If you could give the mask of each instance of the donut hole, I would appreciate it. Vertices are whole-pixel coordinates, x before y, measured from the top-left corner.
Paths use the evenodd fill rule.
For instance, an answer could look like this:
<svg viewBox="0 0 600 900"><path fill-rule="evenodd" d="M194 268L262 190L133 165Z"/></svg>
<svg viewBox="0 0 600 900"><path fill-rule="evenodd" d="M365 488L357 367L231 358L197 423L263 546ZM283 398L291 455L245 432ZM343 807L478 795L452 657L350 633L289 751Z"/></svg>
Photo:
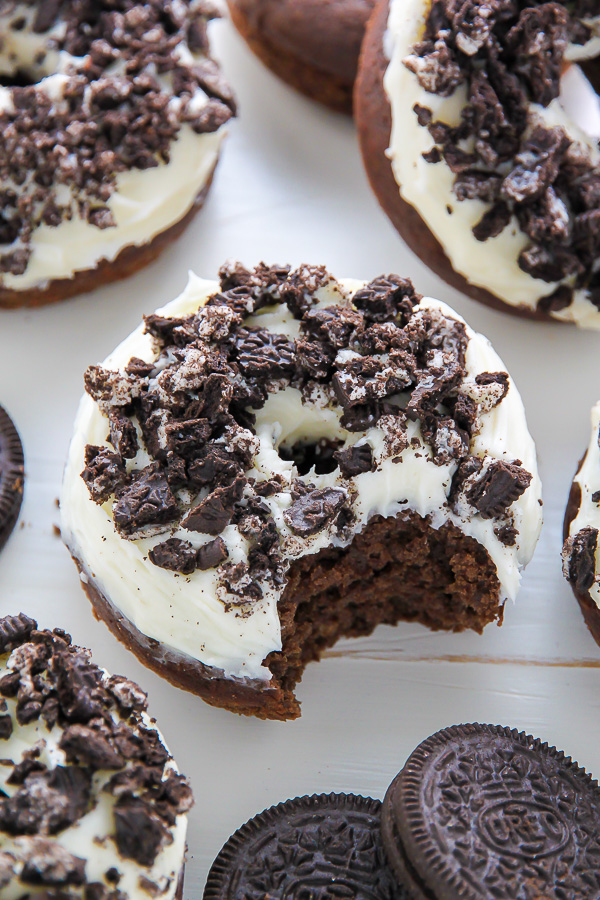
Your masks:
<svg viewBox="0 0 600 900"><path fill-rule="evenodd" d="M311 441L297 441L292 444L279 444L278 451L280 458L287 462L292 462L296 467L300 476L306 476L314 469L315 474L322 475L334 472L338 468L338 464L333 454L344 445L344 441L322 438Z"/></svg>
<svg viewBox="0 0 600 900"><path fill-rule="evenodd" d="M0 72L0 86L5 87L30 87L38 84L43 76L35 77L33 73L19 69L11 73Z"/></svg>
<svg viewBox="0 0 600 900"><path fill-rule="evenodd" d="M270 654L265 661L272 674L278 697L278 713L285 717L299 716L299 705L293 691L308 663L321 657L324 651L343 637L354 637L370 634L378 624L394 625L400 621L418 622L432 629L459 631L470 629L480 633L486 624L502 618L503 607L499 604L500 587L495 566L484 548L450 523L435 530L427 520L413 511L393 517L373 516L364 531L358 534L347 548L330 547L310 556L301 557L293 562L287 574L287 585L278 607L282 628L282 650Z"/></svg>

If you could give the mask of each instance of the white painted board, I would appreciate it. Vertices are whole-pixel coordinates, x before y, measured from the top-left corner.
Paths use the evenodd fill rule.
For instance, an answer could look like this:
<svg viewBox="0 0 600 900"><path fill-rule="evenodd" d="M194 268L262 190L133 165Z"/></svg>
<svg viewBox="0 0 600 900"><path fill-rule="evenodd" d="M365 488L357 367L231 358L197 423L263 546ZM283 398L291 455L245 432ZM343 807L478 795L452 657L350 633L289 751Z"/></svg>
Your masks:
<svg viewBox="0 0 600 900"><path fill-rule="evenodd" d="M579 610L560 572L562 515L573 471L588 441L589 409L600 396L598 348L600 336L571 328L527 322L489 310L446 286L407 250L379 208L364 176L352 122L301 98L264 70L225 21L212 25L217 52L239 96L240 118L233 123L208 203L186 233L152 266L125 282L50 308L0 313L0 401L15 419L26 449L27 485L20 525L0 557L0 614L24 610L45 626L60 626L72 632L76 642L92 647L97 663L140 681L181 768L191 779L197 801L190 821L185 900L199 900L211 860L234 829L268 805L305 792L342 790L380 797L416 743L438 728L461 721L481 720L524 728L560 746L600 776L600 651L585 629ZM449 302L477 329L490 336L521 391L538 448L545 500L545 523L537 553L525 576L517 604L507 610L503 627L490 626L483 636L434 634L415 624L380 628L369 638L340 642L319 665L310 665L298 691L304 713L300 721L282 724L240 718L174 688L143 668L94 618L69 555L53 531L62 470L86 366L99 361L150 311L176 296L184 287L188 268L211 279L226 258L238 258L250 266L257 261L326 264L337 277L370 278L389 271L412 277L418 290Z"/></svg>

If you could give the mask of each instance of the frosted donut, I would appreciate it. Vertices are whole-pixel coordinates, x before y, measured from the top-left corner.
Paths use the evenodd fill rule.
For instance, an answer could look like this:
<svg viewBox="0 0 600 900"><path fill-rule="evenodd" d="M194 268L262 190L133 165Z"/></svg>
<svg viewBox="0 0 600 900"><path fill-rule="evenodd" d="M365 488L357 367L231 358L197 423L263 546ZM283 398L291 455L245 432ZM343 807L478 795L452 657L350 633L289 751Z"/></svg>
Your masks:
<svg viewBox="0 0 600 900"><path fill-rule="evenodd" d="M111 900L182 900L187 814L192 804L191 789L178 770L153 719L147 715L147 696L133 681L110 674L92 663L89 651L73 645L70 636L59 630L39 630L34 620L23 614L0 618L0 848L0 895L3 900Z"/></svg>
<svg viewBox="0 0 600 900"><path fill-rule="evenodd" d="M209 51L206 22L217 13L212 0L151 0L142 4L131 0L101 0L97 2L5 0L0 12L0 306L38 305L80 293L129 274L151 261L185 226L203 203L211 181L228 121L235 110L233 97Z"/></svg>
<svg viewBox="0 0 600 900"><path fill-rule="evenodd" d="M222 268L218 284L192 276L183 295L150 317L100 366L90 366L67 463L61 499L62 533L97 615L147 664L173 682L233 711L285 719L300 714L293 690L306 664L342 636L369 633L378 623L413 619L435 628L480 630L501 617L505 600L516 597L522 568L533 554L541 524L541 504L535 452L519 394L492 347L443 302L418 296L409 280L391 275L370 282L338 281L323 268L258 267L253 273L237 265Z"/></svg>
<svg viewBox="0 0 600 900"><path fill-rule="evenodd" d="M357 116L365 165L380 203L411 248L441 276L473 298L500 309L539 319L554 319L600 329L600 101L596 93L600 47L600 15L595 2L537 3L506 0L379 0L365 41L357 90Z"/></svg>

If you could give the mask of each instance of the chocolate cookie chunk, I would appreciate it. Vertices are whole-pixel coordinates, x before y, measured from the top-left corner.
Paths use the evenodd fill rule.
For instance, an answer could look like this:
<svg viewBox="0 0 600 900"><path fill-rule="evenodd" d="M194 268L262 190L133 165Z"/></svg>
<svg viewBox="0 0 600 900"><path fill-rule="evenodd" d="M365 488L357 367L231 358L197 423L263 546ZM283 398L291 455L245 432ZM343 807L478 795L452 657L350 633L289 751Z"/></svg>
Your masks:
<svg viewBox="0 0 600 900"><path fill-rule="evenodd" d="M146 694L136 683L96 666L87 649L76 646L62 629L41 630L34 619L22 613L0 619L0 898L36 898L40 900L156 900L182 900L186 818L193 801L190 786L178 770L153 719L148 716Z"/></svg>
<svg viewBox="0 0 600 900"><path fill-rule="evenodd" d="M16 523L23 498L24 476L24 458L22 444L16 428L5 410L0 406L0 551L8 539Z"/></svg>
<svg viewBox="0 0 600 900"><path fill-rule="evenodd" d="M404 900L407 896L396 884L396 880L386 864L380 836L380 801L358 796L332 793L298 798L274 806L250 820L227 841L210 870L203 900L279 900L304 897L319 900L326 898L351 898L355 900Z"/></svg>
<svg viewBox="0 0 600 900"><path fill-rule="evenodd" d="M413 753L386 793L382 816L382 836L388 859L399 878L409 886L411 899L431 900L508 898L523 900L531 898L585 900L600 895L600 872L597 861L600 848L600 789L597 782L562 752L522 732L498 726L473 724L449 727L428 738Z"/></svg>

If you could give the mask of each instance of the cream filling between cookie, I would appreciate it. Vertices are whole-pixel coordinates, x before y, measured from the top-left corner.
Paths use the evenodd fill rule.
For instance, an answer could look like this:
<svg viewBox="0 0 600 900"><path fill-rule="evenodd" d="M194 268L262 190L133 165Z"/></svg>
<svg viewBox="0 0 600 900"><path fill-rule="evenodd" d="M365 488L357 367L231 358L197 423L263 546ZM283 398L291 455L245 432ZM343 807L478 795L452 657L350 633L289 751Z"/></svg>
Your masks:
<svg viewBox="0 0 600 900"><path fill-rule="evenodd" d="M183 866L186 844L187 816L179 815L170 831L172 841L161 848L152 866L148 867L121 856L114 842L114 821L112 810L116 799L102 788L114 776L114 771L102 770L93 775L93 802L89 811L71 826L47 838L78 858L86 860L85 873L87 883L99 882L109 887L104 875L110 868L116 868L120 875L118 888L128 898L152 898L150 894L140 886L140 878L154 882L162 889L161 900L174 900L181 871ZM49 731L42 719L20 726L16 717L16 700L10 698L6 700L13 723L13 734L1 744L2 757L21 762L24 753L36 746L40 749L39 760L50 769L67 764L65 754L58 746L63 732L57 725ZM47 888L24 883L16 876L0 890L1 900L20 900L23 896L34 897L45 892ZM13 854L18 860L27 849L29 837L13 837L4 833L0 835L0 852ZM0 789L10 797L18 790L18 786L8 784L6 780L12 772L12 766L0 766ZM147 714L142 713L144 727L157 731L163 744L164 739ZM0 677L10 671L8 667L9 654L0 659ZM178 772L172 759L166 768L165 775ZM75 895L83 897L84 888L70 887ZM115 712L115 721L119 721Z"/></svg>
<svg viewBox="0 0 600 900"><path fill-rule="evenodd" d="M93 400L86 394L81 400L65 472L61 503L63 539L85 570L84 578L91 578L107 599L143 633L172 649L223 671L227 677L270 680L271 674L262 662L271 651L281 650L281 631L277 608L280 592L263 585L264 595L241 614L226 609L218 594L218 570L196 571L188 577L155 567L147 558L149 549L166 535L131 541L121 538L114 529L110 502L101 506L94 504L81 477L86 444L106 444L108 423ZM435 528L449 521L483 545L495 565L501 586L499 602L517 596L521 569L532 556L541 526L540 486L534 443L528 431L521 397L511 380L508 394L498 406L481 416L482 430L471 440L471 453L512 462L517 458L533 476L531 485L510 508L518 534L514 547L504 546L494 532L494 521L475 515L459 515L448 508L447 499L456 464L435 465L425 442L401 451L399 464L384 458L384 432L379 426L362 433L349 433L340 425L341 409L330 404L324 392L303 403L300 392L290 386L269 396L263 408L257 411L255 428L259 447L250 476L263 481L278 473L291 484L298 472L292 462L281 459L276 449L280 444L320 437L370 443L379 468L350 479L357 495L352 507L356 517L354 533L361 532L373 515L392 516L405 509L430 517ZM304 540L292 534L283 518L284 509L292 503L292 495L285 492L266 499L282 539L282 554L294 559L340 543L333 525ZM486 338L467 328L469 340L466 357L467 378L482 372L498 372L505 368ZM157 312L168 317L194 313L219 286L191 275L183 295ZM105 361L106 368L122 368L132 356L155 360L151 337L142 333L141 325ZM246 322L291 335L297 335L299 324L286 307L263 308ZM320 307L347 301L363 282L333 282L316 292ZM235 525L228 525L221 535L227 546L230 561L237 563L246 560L248 544ZM318 487L348 487L338 471L304 476ZM463 321L453 310L437 300L423 299L417 309L434 308L450 318ZM179 529L173 535L200 545L211 537ZM419 422L408 423L408 438L421 438ZM135 465L144 463L143 453Z"/></svg>
<svg viewBox="0 0 600 900"><path fill-rule="evenodd" d="M592 500L592 495L600 489L600 448L599 444L600 424L600 401L591 410L591 431L589 444L582 466L573 481L579 485L581 492L581 503L577 514L570 525L568 536L572 536L585 527L590 526L600 531L600 505ZM600 545L596 551L595 571L596 575L595 581L589 590L589 595L600 608Z"/></svg>
<svg viewBox="0 0 600 900"><path fill-rule="evenodd" d="M500 235L481 242L475 238L471 230L490 206L477 199L459 201L453 191L454 174L444 162L434 164L426 162L421 155L436 146L427 128L419 125L413 109L416 103L432 110L434 119L458 126L467 99L466 88L460 85L450 97L442 97L424 90L403 62L422 35L429 10L429 3L422 0L390 0L390 9L384 46L389 62L384 79L384 88L391 107L392 127L388 154L402 199L414 207L441 245L455 270L472 284L487 290L508 304L535 309L538 299L552 293L559 285L534 278L519 267L517 258L531 240L521 231L515 216ZM585 150L596 164L600 166L600 154L596 135L591 135L576 124L575 119L580 116L586 121L585 109L589 103L589 93L581 83L575 86L570 78L568 95L564 92L546 108L532 103L530 114L531 122L550 126L561 125L573 140ZM572 304L565 309L550 313L555 317L587 328L600 329L600 311L590 301L586 292L580 289L575 291ZM600 52L594 37L585 47L571 48L573 58L590 58ZM600 19L594 19L591 24L600 29Z"/></svg>

